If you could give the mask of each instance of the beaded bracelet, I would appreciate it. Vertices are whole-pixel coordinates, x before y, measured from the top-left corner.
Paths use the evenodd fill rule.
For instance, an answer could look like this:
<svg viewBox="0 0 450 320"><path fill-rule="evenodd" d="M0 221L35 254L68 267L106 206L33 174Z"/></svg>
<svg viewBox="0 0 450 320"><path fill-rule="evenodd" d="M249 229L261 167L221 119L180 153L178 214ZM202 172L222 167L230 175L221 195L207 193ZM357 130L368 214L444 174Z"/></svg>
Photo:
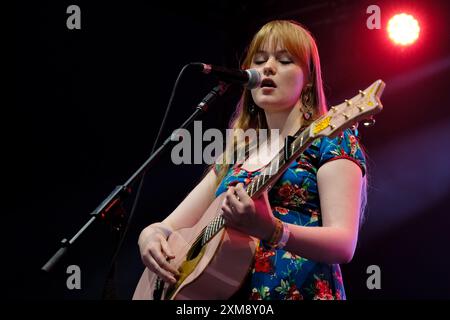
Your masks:
<svg viewBox="0 0 450 320"><path fill-rule="evenodd" d="M280 221L282 220L276 219L276 224L275 229L269 241L263 241L263 245L269 248L270 249L280 249L284 248L288 240L290 235L290 231L287 223Z"/></svg>
<svg viewBox="0 0 450 320"><path fill-rule="evenodd" d="M271 236L271 238L267 241L263 241L265 245L272 249L276 247L278 245L279 241L282 236L283 232L283 224L280 219L275 219L275 229Z"/></svg>

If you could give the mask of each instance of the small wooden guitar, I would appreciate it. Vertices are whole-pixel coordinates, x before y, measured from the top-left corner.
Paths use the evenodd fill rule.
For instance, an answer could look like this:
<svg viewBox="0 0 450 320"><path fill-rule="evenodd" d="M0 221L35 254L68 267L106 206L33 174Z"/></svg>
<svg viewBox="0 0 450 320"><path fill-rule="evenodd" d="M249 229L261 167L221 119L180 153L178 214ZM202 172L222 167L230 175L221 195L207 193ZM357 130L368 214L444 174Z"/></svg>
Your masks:
<svg viewBox="0 0 450 320"><path fill-rule="evenodd" d="M258 240L235 230L224 227L224 221L221 215L221 206L225 192L214 200L197 224L192 227L175 231L168 237L168 243L176 258L170 262L181 274L176 284L170 285L159 280L157 276L146 267L134 293L133 299L155 299L155 287L161 286L160 294L162 299L203 300L209 299L220 300L228 299L239 289L251 268ZM265 189L270 189L288 167L316 138L324 136L334 138L339 132L356 124L362 120L373 122L373 115L381 111L382 105L379 99L385 86L383 80L377 80L366 89L351 99L330 108L328 112L315 121L307 128L286 143L284 147L262 171L260 175L256 176L247 186L246 191L251 197L258 197Z"/></svg>

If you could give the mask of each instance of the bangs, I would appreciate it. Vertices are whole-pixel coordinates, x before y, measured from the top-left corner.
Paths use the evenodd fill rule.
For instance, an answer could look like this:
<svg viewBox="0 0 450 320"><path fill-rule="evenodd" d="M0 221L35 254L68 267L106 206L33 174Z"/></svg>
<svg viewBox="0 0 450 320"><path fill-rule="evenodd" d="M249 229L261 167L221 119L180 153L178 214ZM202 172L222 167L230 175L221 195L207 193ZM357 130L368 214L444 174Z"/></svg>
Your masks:
<svg viewBox="0 0 450 320"><path fill-rule="evenodd" d="M286 21L272 21L264 26L255 36L250 46L242 67L246 69L250 67L253 58L257 52L270 46L273 48L277 48L286 49L303 69L310 71L310 58L311 54L309 34L296 24Z"/></svg>

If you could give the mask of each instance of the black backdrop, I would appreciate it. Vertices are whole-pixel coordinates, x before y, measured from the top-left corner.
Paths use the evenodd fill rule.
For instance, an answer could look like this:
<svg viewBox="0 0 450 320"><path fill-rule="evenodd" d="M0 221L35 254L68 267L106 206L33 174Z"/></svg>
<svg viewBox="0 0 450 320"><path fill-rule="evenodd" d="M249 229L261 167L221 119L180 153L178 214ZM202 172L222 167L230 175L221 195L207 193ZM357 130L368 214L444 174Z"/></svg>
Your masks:
<svg viewBox="0 0 450 320"><path fill-rule="evenodd" d="M113 247L113 239L107 225L99 224L90 229L51 275L43 276L38 270L56 250L61 239L72 235L88 219L88 215L116 185L124 182L149 155L176 76L185 63L199 61L236 68L251 35L265 22L277 18L298 20L311 30L318 42L327 97L330 105L339 103L379 78L388 83L383 98L384 110L377 118L376 127L361 130L362 141L368 151L370 176L369 203L367 217L353 261L342 266L348 299L450 298L450 286L448 249L450 220L446 206L450 188L450 153L447 139L450 135L449 60L449 8L446 1L380 1L383 29L367 30L366 25L368 1L220 1L176 2L164 1L107 2L67 1L31 3L17 2L15 7L14 80L14 104L4 118L3 144L7 162L4 171L6 189L5 204L3 278L6 288L1 293L11 299L99 299ZM135 219L118 261L116 282L119 299L129 299L142 270L136 243L140 230L145 226L168 215L200 179L205 169L202 165L173 165L167 154L148 174ZM164 138L192 112L193 108L215 83L212 79L189 72L181 82L164 134ZM402 50L390 44L385 33L386 18L401 8L416 14L422 24L421 38L413 47ZM241 90L234 86L203 119L203 128L225 128ZM80 266L82 274L82 290L66 289L66 267L72 264ZM81 30L70 30L66 27L67 7L75 3L81 8ZM366 285L368 265L379 265L382 275L381 290L369 290Z"/></svg>

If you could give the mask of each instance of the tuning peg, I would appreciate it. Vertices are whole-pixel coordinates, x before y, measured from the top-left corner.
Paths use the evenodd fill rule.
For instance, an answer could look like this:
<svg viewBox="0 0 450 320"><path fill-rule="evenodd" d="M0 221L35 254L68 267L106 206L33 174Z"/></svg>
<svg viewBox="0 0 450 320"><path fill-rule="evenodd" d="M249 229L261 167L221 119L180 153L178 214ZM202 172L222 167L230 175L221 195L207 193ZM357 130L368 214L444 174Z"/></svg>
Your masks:
<svg viewBox="0 0 450 320"><path fill-rule="evenodd" d="M364 97L366 94L367 93L361 90L359 90L359 93Z"/></svg>
<svg viewBox="0 0 450 320"><path fill-rule="evenodd" d="M346 104L349 106L352 104L352 101L345 99Z"/></svg>
<svg viewBox="0 0 450 320"><path fill-rule="evenodd" d="M366 119L362 122L365 127L370 127L374 125L376 121L375 120L373 117L371 117Z"/></svg>

